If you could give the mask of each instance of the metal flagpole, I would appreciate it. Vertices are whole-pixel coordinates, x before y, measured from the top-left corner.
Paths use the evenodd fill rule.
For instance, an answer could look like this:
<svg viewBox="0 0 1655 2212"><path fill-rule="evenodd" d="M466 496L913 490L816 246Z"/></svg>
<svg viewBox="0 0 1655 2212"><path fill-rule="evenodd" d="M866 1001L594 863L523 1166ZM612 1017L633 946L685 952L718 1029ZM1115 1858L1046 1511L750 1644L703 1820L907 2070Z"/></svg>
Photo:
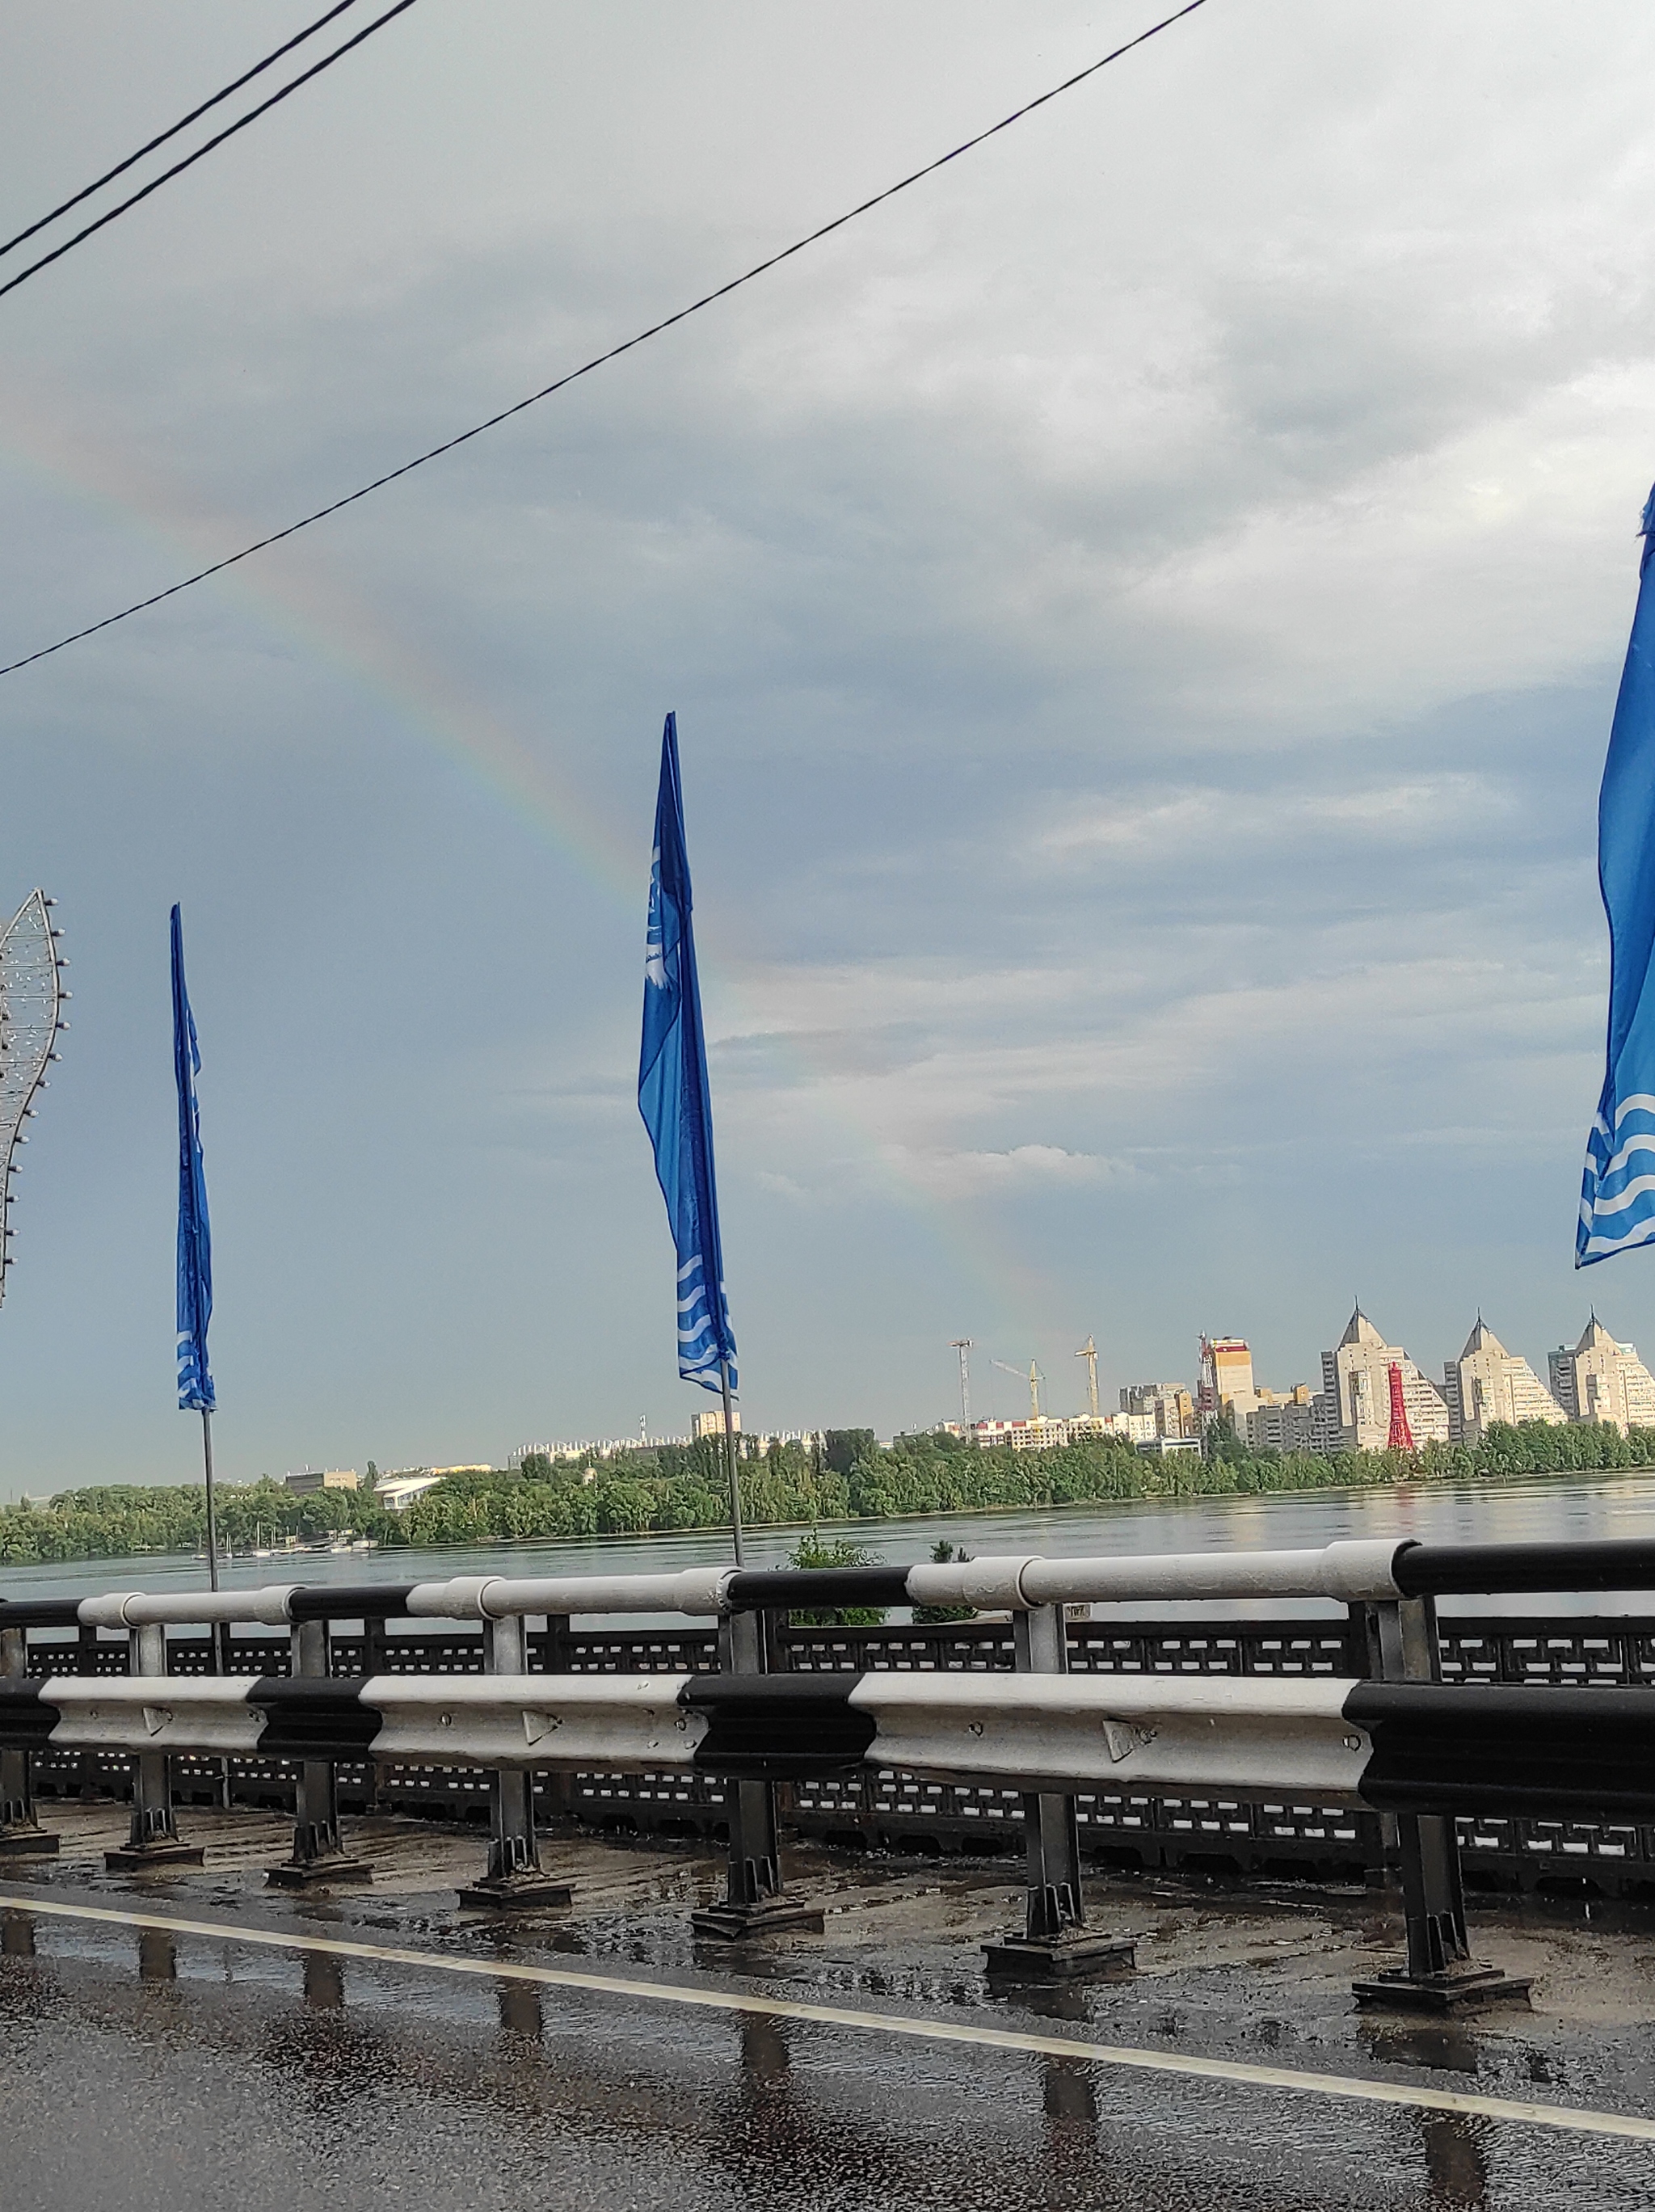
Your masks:
<svg viewBox="0 0 1655 2212"><path fill-rule="evenodd" d="M730 1490L731 1529L735 1565L738 1569L743 1566L743 1529L739 1490L738 1462L733 1420L728 1359L721 1358L719 1364L724 1426Z"/></svg>
<svg viewBox="0 0 1655 2212"><path fill-rule="evenodd" d="M209 1407L202 1407L206 1511L206 1536L209 1589L215 1593L219 1590L215 1507ZM215 1676L227 1673L228 1624L215 1621L208 1626L211 1662L210 1672ZM227 1812L231 1805L231 1772L228 1756L221 1759L218 1785L220 1807Z"/></svg>
<svg viewBox="0 0 1655 2212"><path fill-rule="evenodd" d="M207 1547L209 1587L215 1593L219 1589L214 1473L210 1425L211 1409L203 1407L202 1413L206 1504ZM217 1627L215 1623L212 1632L216 1649Z"/></svg>

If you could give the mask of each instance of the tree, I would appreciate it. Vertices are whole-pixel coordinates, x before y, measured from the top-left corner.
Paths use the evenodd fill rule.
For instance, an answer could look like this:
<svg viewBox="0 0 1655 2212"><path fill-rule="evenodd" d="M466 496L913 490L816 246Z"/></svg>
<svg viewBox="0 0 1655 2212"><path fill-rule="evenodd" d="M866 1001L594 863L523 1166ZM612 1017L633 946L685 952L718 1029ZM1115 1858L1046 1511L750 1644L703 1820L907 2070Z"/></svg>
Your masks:
<svg viewBox="0 0 1655 2212"><path fill-rule="evenodd" d="M872 1461L876 1449L876 1432L870 1429L830 1430L824 1431L823 1455L828 1471L847 1477L858 1461Z"/></svg>
<svg viewBox="0 0 1655 2212"><path fill-rule="evenodd" d="M1246 1464L1250 1456L1246 1445L1238 1437L1234 1405L1222 1405L1217 1413L1208 1423L1203 1440L1203 1455L1209 1462L1220 1462L1235 1465Z"/></svg>
<svg viewBox="0 0 1655 2212"><path fill-rule="evenodd" d="M813 1530L809 1535L800 1540L790 1556L790 1564L796 1568L810 1570L870 1568L884 1564L880 1555L852 1540L840 1539L824 1542L819 1531ZM792 1626L878 1626L887 1619L884 1608L855 1607L797 1610L789 1615Z"/></svg>
<svg viewBox="0 0 1655 2212"><path fill-rule="evenodd" d="M953 1605L913 1606L912 1618L915 1625L930 1625L974 1619L978 1609L967 1604L961 1603ZM932 1546L931 1556L933 1564L968 1563L973 1555L962 1549L957 1552L953 1544L946 1540L940 1540Z"/></svg>

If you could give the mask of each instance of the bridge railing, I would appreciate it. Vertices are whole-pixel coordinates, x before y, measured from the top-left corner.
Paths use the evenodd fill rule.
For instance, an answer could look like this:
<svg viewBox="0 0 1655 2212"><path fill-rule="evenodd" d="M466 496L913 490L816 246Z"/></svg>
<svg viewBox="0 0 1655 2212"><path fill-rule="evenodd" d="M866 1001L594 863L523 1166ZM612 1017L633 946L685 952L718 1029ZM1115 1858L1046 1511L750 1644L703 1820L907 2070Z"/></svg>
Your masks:
<svg viewBox="0 0 1655 2212"><path fill-rule="evenodd" d="M1435 1595L1462 1591L1636 1589L1655 1583L1655 1544L1434 1546L1390 1539L1297 1551L1077 1559L1015 1558L844 1571L694 1570L677 1576L507 1578L201 1594L123 1592L0 1606L7 1711L58 1698L50 1729L0 1747L0 1847L29 1845L28 1769L77 1756L110 1781L127 1760L134 1821L123 1864L174 1863L194 1855L173 1822L174 1787L217 1766L232 1782L290 1774L298 1806L292 1881L365 1873L339 1842L336 1790L366 1775L367 1802L407 1802L409 1772L434 1773L491 1816L490 1869L472 1899L519 1905L567 1895L540 1872L535 1840L535 1796L556 1809L653 1808L655 1826L704 1825L710 1811L730 1832L730 1893L704 1932L749 1934L814 1917L782 1891L775 1790L789 1782L817 1832L841 1829L853 1794L860 1818L937 1819L1021 1827L1030 1865L1024 1934L999 1948L1000 1964L1067 1972L1110 1950L1087 1935L1081 1885L1082 1825L1118 1858L1154 1832L1219 1844L1325 1844L1343 1860L1390 1857L1404 1887L1409 1960L1392 1986L1436 2002L1515 1986L1469 1960L1457 1839L1465 1830L1493 1845L1549 1826L1566 1854L1588 1830L1603 1862L1655 1832L1655 1807L1616 1782L1643 1722L1642 1690L1655 1675L1655 1635L1649 1622L1437 1624ZM1485 1730L1526 1699L1518 1683L1547 1680L1549 1702L1522 1727L1579 1728L1557 1692L1592 1684L1590 1730L1619 1747L1587 1763L1588 1795L1551 1773L1525 1793L1454 1744L1455 1771L1476 1775L1480 1797L1342 1784L1328 1699L1365 1676L1440 1717L1470 1691L1471 1722ZM670 1739L603 1732L593 1716L655 1710L675 1674L688 1711L790 1698L793 1727L818 1734L840 1697L909 1721L857 1760L732 1763L731 1706L689 1759L671 1756ZM1342 1598L1347 1620L1178 1624L1067 1620L1064 1609L1130 1600ZM998 1606L1004 1619L870 1630L791 1627L787 1611L871 1604ZM291 1731L350 1672L378 1717L349 1741ZM705 1619L705 1628L571 1630L568 1613L650 1611ZM934 1716L964 1712L977 1759L942 1757ZM552 1714L535 1678L551 1674L579 1725ZM445 1708L461 1733L420 1740L417 1718ZM1108 1760L1088 1767L1078 1747L1100 1718ZM1228 1765L1201 1759L1216 1729L1236 1739ZM1530 1735L1503 1740L1499 1759L1532 1764ZM329 1633L329 1622L363 1619L361 1638ZM209 1614L209 1638L167 1637ZM433 1636L390 1623L453 1622ZM287 1636L233 1636L236 1621ZM1371 1737L1353 1724L1343 1753ZM1067 1747L1036 1759L1036 1740Z"/></svg>

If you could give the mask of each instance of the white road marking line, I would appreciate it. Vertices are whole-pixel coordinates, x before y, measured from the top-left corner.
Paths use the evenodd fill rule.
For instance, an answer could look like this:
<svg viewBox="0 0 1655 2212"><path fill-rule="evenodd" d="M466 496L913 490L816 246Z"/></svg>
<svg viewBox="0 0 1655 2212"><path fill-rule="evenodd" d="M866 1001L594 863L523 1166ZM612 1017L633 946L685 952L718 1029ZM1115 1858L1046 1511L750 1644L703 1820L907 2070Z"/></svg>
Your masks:
<svg viewBox="0 0 1655 2212"><path fill-rule="evenodd" d="M1264 2088L1655 2142L1655 2118L1463 2093L998 2028L970 2022L919 2018L498 1960L476 1958L58 1900L0 1889L0 1908L50 1917L124 1927L498 1981L506 1980L733 2014L753 2015Z"/></svg>

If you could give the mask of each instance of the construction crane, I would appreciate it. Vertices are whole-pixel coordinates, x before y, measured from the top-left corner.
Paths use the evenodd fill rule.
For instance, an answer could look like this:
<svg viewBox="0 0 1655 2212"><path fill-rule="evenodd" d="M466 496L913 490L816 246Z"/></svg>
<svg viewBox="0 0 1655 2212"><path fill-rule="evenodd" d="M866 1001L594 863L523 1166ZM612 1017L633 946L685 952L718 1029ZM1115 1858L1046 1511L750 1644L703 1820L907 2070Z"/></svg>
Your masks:
<svg viewBox="0 0 1655 2212"><path fill-rule="evenodd" d="M1012 1367L997 1359L991 1359L991 1364L1021 1382L1027 1382L1030 1392L1031 1418L1037 1421L1040 1419L1039 1398L1039 1386L1046 1379L1040 1371L1035 1362L1032 1359L1026 1376L1020 1368Z"/></svg>
<svg viewBox="0 0 1655 2212"><path fill-rule="evenodd" d="M1090 1416L1094 1421L1100 1418L1096 1352L1094 1337L1089 1334L1086 1345L1079 1349L1075 1356L1084 1358L1088 1364L1088 1395Z"/></svg>
<svg viewBox="0 0 1655 2212"><path fill-rule="evenodd" d="M973 1339L952 1340L950 1347L956 1351L959 1361L961 1419L962 1427L969 1429L971 1423L968 1353L973 1344Z"/></svg>

